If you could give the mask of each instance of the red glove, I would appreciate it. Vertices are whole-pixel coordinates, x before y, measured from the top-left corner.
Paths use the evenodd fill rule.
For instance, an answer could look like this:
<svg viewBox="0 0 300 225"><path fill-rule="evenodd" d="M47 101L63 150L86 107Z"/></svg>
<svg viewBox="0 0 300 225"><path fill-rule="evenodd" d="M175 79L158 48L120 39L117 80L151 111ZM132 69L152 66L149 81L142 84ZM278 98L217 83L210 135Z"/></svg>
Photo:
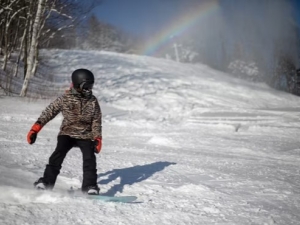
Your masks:
<svg viewBox="0 0 300 225"><path fill-rule="evenodd" d="M27 141L30 145L31 144L35 143L37 137L37 133L42 129L42 127L39 123L35 123L32 127L30 131L28 133L27 137Z"/></svg>
<svg viewBox="0 0 300 225"><path fill-rule="evenodd" d="M100 153L102 146L102 137L99 137L95 139L95 149L94 147L95 153L98 153L96 154Z"/></svg>

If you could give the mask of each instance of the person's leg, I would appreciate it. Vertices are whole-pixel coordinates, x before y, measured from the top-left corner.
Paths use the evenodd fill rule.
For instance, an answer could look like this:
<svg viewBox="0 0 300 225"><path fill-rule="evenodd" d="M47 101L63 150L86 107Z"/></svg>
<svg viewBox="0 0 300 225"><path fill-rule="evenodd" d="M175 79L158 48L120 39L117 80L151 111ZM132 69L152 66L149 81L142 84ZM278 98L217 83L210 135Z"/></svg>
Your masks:
<svg viewBox="0 0 300 225"><path fill-rule="evenodd" d="M76 142L78 146L81 150L83 158L83 175L82 190L83 192L87 192L91 187L98 189L97 180L97 171L96 167L97 167L95 154L93 146L93 142L90 140L77 140L77 142Z"/></svg>
<svg viewBox="0 0 300 225"><path fill-rule="evenodd" d="M58 139L57 145L55 150L52 154L49 159L49 163L48 163L44 172L44 177L43 175L42 181L46 187L47 189L51 189L54 187L56 180L57 177L60 172L61 166L65 157L69 150L73 147L74 143L74 139L70 137L65 135L60 135L62 136L58 136L57 141Z"/></svg>

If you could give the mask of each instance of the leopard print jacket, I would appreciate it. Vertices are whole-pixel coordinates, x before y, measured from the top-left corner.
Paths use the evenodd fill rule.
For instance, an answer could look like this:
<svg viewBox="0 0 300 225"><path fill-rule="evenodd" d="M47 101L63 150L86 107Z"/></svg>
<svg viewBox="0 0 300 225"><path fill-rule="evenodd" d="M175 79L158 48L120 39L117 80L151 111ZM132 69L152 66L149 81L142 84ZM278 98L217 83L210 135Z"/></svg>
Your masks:
<svg viewBox="0 0 300 225"><path fill-rule="evenodd" d="M67 91L63 96L59 97L48 106L46 108L38 119L37 122L44 126L57 115L61 112L63 116L63 120L60 129L59 135L67 135L74 138L81 139L87 139L94 140L95 138L102 137L102 115L100 106L98 101L96 97L92 95L88 98L81 95L73 89Z"/></svg>

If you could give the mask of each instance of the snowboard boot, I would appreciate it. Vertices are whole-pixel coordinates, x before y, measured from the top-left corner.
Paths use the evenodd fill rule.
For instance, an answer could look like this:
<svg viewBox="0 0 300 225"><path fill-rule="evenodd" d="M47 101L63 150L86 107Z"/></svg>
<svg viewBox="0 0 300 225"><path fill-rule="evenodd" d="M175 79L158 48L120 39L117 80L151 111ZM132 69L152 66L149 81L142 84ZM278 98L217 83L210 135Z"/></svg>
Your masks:
<svg viewBox="0 0 300 225"><path fill-rule="evenodd" d="M35 182L34 183L34 187L38 190L44 190L51 189L49 185L45 182L44 181L42 177L40 178Z"/></svg>
<svg viewBox="0 0 300 225"><path fill-rule="evenodd" d="M96 185L94 186L89 186L87 189L87 194L90 195L99 195L99 191L100 191L99 187Z"/></svg>

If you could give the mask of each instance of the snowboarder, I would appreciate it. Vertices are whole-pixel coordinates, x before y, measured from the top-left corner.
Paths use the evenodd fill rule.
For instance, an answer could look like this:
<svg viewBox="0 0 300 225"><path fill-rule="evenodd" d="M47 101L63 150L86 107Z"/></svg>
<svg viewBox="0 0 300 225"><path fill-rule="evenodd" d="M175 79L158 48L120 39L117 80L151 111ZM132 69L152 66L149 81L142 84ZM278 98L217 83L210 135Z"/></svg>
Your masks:
<svg viewBox="0 0 300 225"><path fill-rule="evenodd" d="M64 159L69 150L73 147L79 147L82 153L83 161L83 178L81 190L85 193L90 194L99 194L99 188L97 184L97 179L96 158L95 153L99 153L101 151L102 143L102 113L97 98L92 94L92 90L94 82L94 76L92 72L86 69L77 69L72 74L72 87L64 94L51 103L42 113L30 130L27 136L27 140L30 145L36 142L37 135L46 124L61 112L63 116L63 119L57 139L57 145L55 150L49 158L49 162L46 166L43 177L39 178L33 185L38 189L46 189L51 190L54 186L62 165Z"/></svg>

